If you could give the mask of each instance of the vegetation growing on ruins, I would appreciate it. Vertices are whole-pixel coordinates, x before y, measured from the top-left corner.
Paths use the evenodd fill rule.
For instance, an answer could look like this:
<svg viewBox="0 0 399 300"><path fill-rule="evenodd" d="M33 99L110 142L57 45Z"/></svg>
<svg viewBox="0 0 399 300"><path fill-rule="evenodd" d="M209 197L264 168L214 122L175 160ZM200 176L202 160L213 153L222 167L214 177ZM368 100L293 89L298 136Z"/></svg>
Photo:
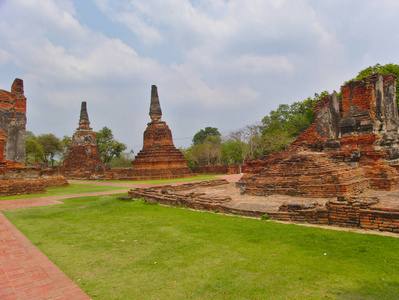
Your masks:
<svg viewBox="0 0 399 300"><path fill-rule="evenodd" d="M369 76L375 73L380 73L384 75L391 74L393 74L399 78L399 65L390 63L385 65L380 65L378 62L375 66L370 66L360 71L356 77L348 81L348 82L354 80L360 80ZM399 104L399 80L396 85L396 98Z"/></svg>
<svg viewBox="0 0 399 300"><path fill-rule="evenodd" d="M3 212L31 241L76 283L93 298L111 299L159 298L161 294L163 299L233 299L295 299L299 298L314 299L328 298L351 299L392 299L397 298L399 276L397 254L399 250L396 238L304 227L194 211L156 205L146 205L141 201L118 201L116 196L104 196L69 199L62 205L22 209Z"/></svg>

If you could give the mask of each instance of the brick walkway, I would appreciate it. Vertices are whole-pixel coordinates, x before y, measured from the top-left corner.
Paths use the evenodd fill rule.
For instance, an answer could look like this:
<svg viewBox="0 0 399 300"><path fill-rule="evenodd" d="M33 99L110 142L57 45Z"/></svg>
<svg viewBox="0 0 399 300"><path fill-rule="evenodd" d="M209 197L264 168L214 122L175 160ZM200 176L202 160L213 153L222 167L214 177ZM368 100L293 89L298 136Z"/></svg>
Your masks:
<svg viewBox="0 0 399 300"><path fill-rule="evenodd" d="M36 299L91 299L71 280L37 248L31 244L29 240L21 233L0 213L0 299L4 300L25 299L33 300Z"/></svg>

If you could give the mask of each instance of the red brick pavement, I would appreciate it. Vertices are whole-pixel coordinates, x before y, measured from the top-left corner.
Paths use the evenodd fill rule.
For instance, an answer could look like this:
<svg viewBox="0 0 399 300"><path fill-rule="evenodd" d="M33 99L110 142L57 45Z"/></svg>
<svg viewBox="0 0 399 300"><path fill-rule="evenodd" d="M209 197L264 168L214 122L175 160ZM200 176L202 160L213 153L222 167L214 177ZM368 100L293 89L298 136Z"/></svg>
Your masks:
<svg viewBox="0 0 399 300"><path fill-rule="evenodd" d="M40 299L55 299L59 300L70 299L91 299L86 294L37 248L31 244L29 240L21 233L0 213L0 299L4 300L25 299L33 300Z"/></svg>

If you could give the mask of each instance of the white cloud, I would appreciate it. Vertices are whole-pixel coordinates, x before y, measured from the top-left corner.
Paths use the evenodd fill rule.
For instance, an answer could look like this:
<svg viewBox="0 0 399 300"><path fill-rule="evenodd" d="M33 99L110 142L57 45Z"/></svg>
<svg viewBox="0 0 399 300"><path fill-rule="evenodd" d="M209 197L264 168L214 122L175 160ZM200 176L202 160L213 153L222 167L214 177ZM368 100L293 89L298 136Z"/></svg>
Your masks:
<svg viewBox="0 0 399 300"><path fill-rule="evenodd" d="M347 79L350 70L359 70L359 64L393 61L398 58L396 41L397 33L391 28L399 11L399 6L388 0L363 2L360 7L354 1L280 0L195 0L94 0L90 2L79 0L1 0L0 17L0 66L8 68L0 76L0 82L13 81L5 77L12 73L24 79L28 98L31 104L29 125L43 121L44 108L50 109L55 120L65 124L71 119L75 129L75 118L66 115L68 110L77 107L80 101L89 99L89 109L98 125L104 122L116 131L141 141L142 129L138 122L147 117L150 86L155 83L160 87L161 102L172 106L177 117L170 122L186 128L178 121L182 118L191 124L219 126L226 130L257 121L280 103L299 101L317 92L336 89ZM100 10L87 16L98 18L96 24L106 24L102 32L92 29L81 6L94 2ZM233 119L239 119L241 123L232 125ZM344 3L347 9L342 11Z"/></svg>

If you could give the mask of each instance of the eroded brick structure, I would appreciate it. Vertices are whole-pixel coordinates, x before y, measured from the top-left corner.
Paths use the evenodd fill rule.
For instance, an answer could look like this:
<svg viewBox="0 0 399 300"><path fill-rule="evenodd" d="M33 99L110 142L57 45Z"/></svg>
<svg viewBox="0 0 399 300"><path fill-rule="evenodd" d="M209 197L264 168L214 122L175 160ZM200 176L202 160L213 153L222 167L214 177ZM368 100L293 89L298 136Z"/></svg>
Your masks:
<svg viewBox="0 0 399 300"><path fill-rule="evenodd" d="M66 176L79 178L86 177L86 173L90 174L98 171L103 172L103 164L98 152L97 141L96 136L91 127L88 115L86 102L82 102L79 123L79 125L72 137L72 143L70 148L63 163L63 169Z"/></svg>
<svg viewBox="0 0 399 300"><path fill-rule="evenodd" d="M23 81L17 78L14 81L11 88L11 93L4 90L0 90L0 167L25 167L25 154L26 108L26 99L24 95Z"/></svg>
<svg viewBox="0 0 399 300"><path fill-rule="evenodd" d="M26 130L26 104L27 100L24 94L23 80L17 78L12 85L11 92L0 90L0 197L5 196L40 193L46 193L45 187L65 186L69 185L65 178L53 170L44 170L36 168L25 168L25 151L26 140L25 136Z"/></svg>
<svg viewBox="0 0 399 300"><path fill-rule="evenodd" d="M392 190L397 188L399 179L397 169L399 154L399 123L396 98L396 76L375 74L360 81L352 81L342 87L342 102L339 101L336 93L327 96L318 101L314 106L315 120L313 124L301 134L293 144L288 147L286 151L281 151L259 159L246 162L246 173L238 184L244 193L259 195L281 194L317 197L327 197L358 194L371 188L377 190Z"/></svg>
<svg viewBox="0 0 399 300"><path fill-rule="evenodd" d="M151 92L151 99L150 112L151 122L147 124L147 128L144 133L143 149L139 152L132 163L132 174L130 179L161 178L178 178L192 176L193 174L187 165L187 161L184 157L180 150L176 149L173 143L172 134L168 126L162 119L162 113L158 96L157 87L153 84Z"/></svg>

